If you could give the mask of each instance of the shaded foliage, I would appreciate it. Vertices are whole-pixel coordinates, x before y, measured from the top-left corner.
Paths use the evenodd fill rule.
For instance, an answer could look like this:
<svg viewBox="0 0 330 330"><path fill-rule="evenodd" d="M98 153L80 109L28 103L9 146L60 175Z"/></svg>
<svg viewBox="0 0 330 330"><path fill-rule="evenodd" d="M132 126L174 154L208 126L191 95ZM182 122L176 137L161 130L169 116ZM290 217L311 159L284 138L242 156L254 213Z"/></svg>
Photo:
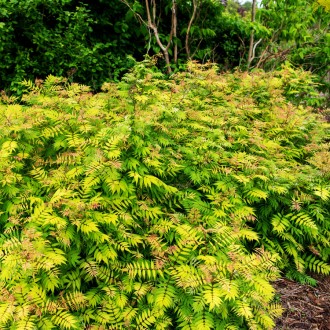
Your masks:
<svg viewBox="0 0 330 330"><path fill-rule="evenodd" d="M148 27L145 1L127 0L104 1L74 0L30 0L26 1L10 0L0 0L0 88L10 90L17 95L22 94L21 81L25 79L43 79L49 74L68 77L72 81L87 84L97 91L104 81L118 81L122 76L134 63L129 57L142 61L144 54L154 55L163 52L152 28ZM172 71L185 70L187 59L198 60L203 63L210 61L215 62L224 70L230 70L238 66L242 68L255 67L271 70L278 68L285 60L318 74L322 83L327 82L329 51L329 12L327 12L327 0L317 2L313 0L285 1L262 0L262 5L257 11L256 22L250 23L250 1L241 6L237 1L199 0L184 1L163 0L157 3L149 0L148 4L156 3L155 21L160 42L167 45ZM251 32L255 36L253 61L247 65ZM174 3L176 20L175 35L171 34ZM158 67L164 70L165 61L159 60Z"/></svg>
<svg viewBox="0 0 330 330"><path fill-rule="evenodd" d="M12 91L17 93L21 92L20 82L25 79L44 78L49 74L64 75L75 81L89 83L94 89L99 88L101 83L107 80L117 80L133 63L126 58L129 54L137 56L143 54L144 42L137 37L139 30L134 20L126 20L124 8L120 1L112 2L93 1L93 2L48 0L12 1L1 0L0 9L1 49L0 47L1 65L0 86L5 87L10 86ZM131 40L135 39L134 45ZM127 23L131 24L129 29Z"/></svg>

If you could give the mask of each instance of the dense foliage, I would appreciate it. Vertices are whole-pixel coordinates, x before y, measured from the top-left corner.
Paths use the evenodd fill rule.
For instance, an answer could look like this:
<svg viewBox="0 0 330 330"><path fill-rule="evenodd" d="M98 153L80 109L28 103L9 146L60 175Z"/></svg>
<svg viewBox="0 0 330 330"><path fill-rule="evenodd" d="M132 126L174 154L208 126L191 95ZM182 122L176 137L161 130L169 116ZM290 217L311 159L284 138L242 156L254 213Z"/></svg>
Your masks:
<svg viewBox="0 0 330 330"><path fill-rule="evenodd" d="M330 187L329 126L306 106L306 100L316 96L311 75L286 66L274 73L255 72L218 75L213 67L203 67L190 63L188 72L175 74L171 80L164 80L160 74L154 74L148 62L139 64L120 84L104 84L102 93L93 95L85 85L69 84L66 79L49 76L43 84L24 83L31 92L23 97L24 105L14 104L5 95L0 106L0 214L0 325L2 329L232 329L271 329L282 308L275 301L271 282L279 276L278 266L294 277L310 281L305 272L309 270L329 274L330 236Z"/></svg>
<svg viewBox="0 0 330 330"><path fill-rule="evenodd" d="M73 81L87 82L95 89L99 88L101 83L107 80L115 80L132 65L127 55L141 56L144 52L144 39L139 40L139 26L134 19L125 18L127 9L119 0L115 1L34 0L16 1L0 0L0 72L0 88L9 88L17 94L21 93L21 81L25 79L45 78L49 73L68 77Z"/></svg>
<svg viewBox="0 0 330 330"><path fill-rule="evenodd" d="M289 60L296 65L300 65L305 69L317 74L324 79L327 75L329 71L330 46L329 32L330 14L326 12L324 7L320 5L328 1L313 2L306 0L283 1L263 0L263 7L258 10L258 19L254 27L257 32L257 36L261 41L256 52L258 55L253 64L258 67L269 68L275 68L284 61Z"/></svg>
<svg viewBox="0 0 330 330"><path fill-rule="evenodd" d="M22 92L21 81L25 79L43 79L50 74L67 77L71 81L87 84L95 91L106 81L117 81L134 64L129 55L140 61L146 53L150 55L164 53L160 45L166 46L172 71L184 70L187 59L216 62L224 70L232 69L238 66L242 69L257 67L269 70L278 69L286 60L318 74L321 82L326 82L328 77L330 52L329 39L330 14L326 11L329 6L329 0L263 0L256 12L256 19L252 23L250 16L251 3L240 4L235 0L222 1L216 0L163 0L159 1L117 0L108 1L102 0L0 0L0 88L20 96ZM148 24L146 2L154 14L153 23ZM247 65L248 55L250 48L250 39L252 32L254 37L249 64ZM164 60L159 62L158 67L165 71Z"/></svg>

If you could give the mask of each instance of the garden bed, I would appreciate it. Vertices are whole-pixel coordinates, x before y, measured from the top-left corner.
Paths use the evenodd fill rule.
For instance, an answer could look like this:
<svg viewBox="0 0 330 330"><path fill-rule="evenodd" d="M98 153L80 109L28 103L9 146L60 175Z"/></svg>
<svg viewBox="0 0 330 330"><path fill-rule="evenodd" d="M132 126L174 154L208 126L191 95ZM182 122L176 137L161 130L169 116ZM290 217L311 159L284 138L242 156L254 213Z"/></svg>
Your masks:
<svg viewBox="0 0 330 330"><path fill-rule="evenodd" d="M281 297L281 301L285 311L277 323L276 330L304 330L326 330L330 329L330 276L317 276L318 285L314 287L308 285L304 285L285 279L278 280L275 284L277 291Z"/></svg>

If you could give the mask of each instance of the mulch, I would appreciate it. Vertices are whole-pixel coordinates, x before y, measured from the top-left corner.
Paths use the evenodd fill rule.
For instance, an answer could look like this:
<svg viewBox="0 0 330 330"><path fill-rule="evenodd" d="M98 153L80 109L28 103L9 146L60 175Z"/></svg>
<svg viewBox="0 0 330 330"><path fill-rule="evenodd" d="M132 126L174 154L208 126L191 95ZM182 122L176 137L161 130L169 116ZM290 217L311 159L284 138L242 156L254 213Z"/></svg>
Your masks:
<svg viewBox="0 0 330 330"><path fill-rule="evenodd" d="M285 279L277 280L274 285L280 297L281 303L285 310L281 318L277 322L275 330L330 330L330 276L322 276L312 275L318 282L317 286L313 287L308 285L304 285Z"/></svg>

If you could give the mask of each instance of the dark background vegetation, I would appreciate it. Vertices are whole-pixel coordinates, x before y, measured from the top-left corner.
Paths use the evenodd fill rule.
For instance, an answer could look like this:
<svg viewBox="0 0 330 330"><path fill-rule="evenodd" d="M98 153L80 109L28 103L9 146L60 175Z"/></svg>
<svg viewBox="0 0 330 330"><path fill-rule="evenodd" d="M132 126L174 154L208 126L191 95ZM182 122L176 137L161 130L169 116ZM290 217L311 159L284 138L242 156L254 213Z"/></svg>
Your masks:
<svg viewBox="0 0 330 330"><path fill-rule="evenodd" d="M97 91L105 81L118 80L134 64L134 60L142 60L145 54L154 55L162 52L156 41L154 30L148 26L145 1L101 0L0 0L0 88L18 95L22 93L21 81L25 79L43 79L49 74L68 77L73 81L87 84ZM188 58L202 62L210 61L218 63L221 70L229 70L239 67L243 70L247 68L250 39L253 32L254 55L248 69L259 68L274 70L286 61L317 74L321 82L326 82L329 72L329 13L322 3L310 0L279 1L265 0L257 7L255 21L251 22L251 1L241 4L234 0L225 1L213 0L198 0L184 1L162 0L157 2L155 21L161 42L166 44L170 37L172 8L176 5L177 35L172 38L168 49L172 70L184 69ZM185 47L188 26L192 19L191 27L188 33L190 53L188 57ZM175 45L178 53L177 59L172 59ZM159 60L159 68L164 69L165 61ZM196 10L193 18L194 6Z"/></svg>

